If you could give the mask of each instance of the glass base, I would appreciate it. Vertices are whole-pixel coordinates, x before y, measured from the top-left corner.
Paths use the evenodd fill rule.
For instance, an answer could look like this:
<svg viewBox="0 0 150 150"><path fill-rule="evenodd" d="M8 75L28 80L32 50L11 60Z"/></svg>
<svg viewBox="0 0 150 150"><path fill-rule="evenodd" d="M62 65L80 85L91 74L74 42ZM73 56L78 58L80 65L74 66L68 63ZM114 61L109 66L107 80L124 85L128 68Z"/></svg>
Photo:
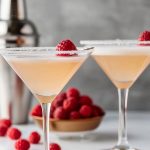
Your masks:
<svg viewBox="0 0 150 150"><path fill-rule="evenodd" d="M130 147L128 146L115 146L115 147L108 149L103 149L106 150L138 150L140 149Z"/></svg>

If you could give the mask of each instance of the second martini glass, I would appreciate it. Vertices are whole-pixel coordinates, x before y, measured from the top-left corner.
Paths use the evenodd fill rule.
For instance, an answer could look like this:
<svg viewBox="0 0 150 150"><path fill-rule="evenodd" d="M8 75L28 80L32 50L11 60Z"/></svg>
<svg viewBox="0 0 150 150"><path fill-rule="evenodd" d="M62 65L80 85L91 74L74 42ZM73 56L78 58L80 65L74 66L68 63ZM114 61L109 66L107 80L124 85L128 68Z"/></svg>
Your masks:
<svg viewBox="0 0 150 150"><path fill-rule="evenodd" d="M49 47L28 47L24 48L7 48L3 50L0 51L2 55L17 74L24 82L39 101L42 107L43 113L43 124L44 140L45 150L49 150L49 122L50 104L54 99L56 96L62 89L67 83L73 75L78 69L85 60L89 54L90 54L91 50L65 51L57 51L53 48Z"/></svg>
<svg viewBox="0 0 150 150"><path fill-rule="evenodd" d="M95 49L92 55L92 56L95 60L97 63L103 70L113 83L116 87L118 89L119 111L119 118L118 137L118 141L117 145L112 148L107 150L137 150L134 148L130 147L127 137L126 116L127 118L127 107L128 95L129 89L144 70L148 65L149 64L150 46L146 46L145 44L150 44L150 42L144 42L125 40L116 40L112 41L81 41L81 44L89 45L95 47Z"/></svg>

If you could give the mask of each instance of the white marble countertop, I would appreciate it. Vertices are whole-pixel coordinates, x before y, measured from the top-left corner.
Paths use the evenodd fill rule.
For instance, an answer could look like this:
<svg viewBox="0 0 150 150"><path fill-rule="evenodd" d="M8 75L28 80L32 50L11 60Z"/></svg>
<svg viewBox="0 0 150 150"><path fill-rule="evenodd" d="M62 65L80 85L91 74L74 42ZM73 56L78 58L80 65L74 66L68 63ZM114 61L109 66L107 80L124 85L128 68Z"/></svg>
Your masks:
<svg viewBox="0 0 150 150"><path fill-rule="evenodd" d="M76 137L66 137L62 139L58 134L51 133L50 138L51 142L57 142L61 145L62 149L63 150L103 150L103 149L112 147L117 141L117 114L113 112L109 112L106 116L100 127L96 130L95 131L84 134L77 134ZM131 144L137 148L141 150L149 150L150 148L150 112L130 112L128 116L128 135L130 143ZM30 125L23 125L17 126L22 130L23 134L23 138L26 138L32 130L37 130L41 132L42 134L42 131L36 126L32 124ZM0 150L13 150L14 148L13 149L14 142L6 138L0 138ZM37 145L32 145L30 149L31 150L43 150L43 146L44 145L41 144Z"/></svg>

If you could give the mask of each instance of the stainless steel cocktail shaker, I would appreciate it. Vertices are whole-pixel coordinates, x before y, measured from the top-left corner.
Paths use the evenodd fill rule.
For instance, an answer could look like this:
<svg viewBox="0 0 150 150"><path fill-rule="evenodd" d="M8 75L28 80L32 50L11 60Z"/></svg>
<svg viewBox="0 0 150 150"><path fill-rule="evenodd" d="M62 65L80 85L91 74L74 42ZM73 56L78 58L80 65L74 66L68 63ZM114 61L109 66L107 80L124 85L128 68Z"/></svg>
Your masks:
<svg viewBox="0 0 150 150"><path fill-rule="evenodd" d="M39 38L38 33L33 23L27 19L27 14L26 9L25 0L1 0L0 3L0 47L8 47L37 46L39 41L38 40ZM30 104L32 99L32 95L26 87L21 80L8 65L2 57L0 57L0 118L10 118L12 119L14 123L27 123L28 117L28 113L30 106Z"/></svg>

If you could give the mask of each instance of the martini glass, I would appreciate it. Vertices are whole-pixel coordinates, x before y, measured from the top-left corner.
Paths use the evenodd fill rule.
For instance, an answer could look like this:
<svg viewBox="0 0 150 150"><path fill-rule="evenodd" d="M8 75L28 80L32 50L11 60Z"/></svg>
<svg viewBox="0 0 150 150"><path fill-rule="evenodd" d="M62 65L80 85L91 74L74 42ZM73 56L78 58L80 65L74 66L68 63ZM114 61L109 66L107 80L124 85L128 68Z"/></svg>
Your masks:
<svg viewBox="0 0 150 150"><path fill-rule="evenodd" d="M110 150L138 150L135 148L130 147L127 137L127 105L129 88L130 88L140 75L148 65L149 64L150 46L148 46L149 42L144 42L125 40L115 40L111 41L81 41L81 44L93 46L95 47L94 53L93 51L92 56L97 63L102 69L106 74L118 90L119 110L119 117L118 138L118 143L113 148L107 149Z"/></svg>
<svg viewBox="0 0 150 150"><path fill-rule="evenodd" d="M86 49L88 50L68 51L56 51L54 48L50 47L27 47L23 48L7 48L0 51L0 52L4 58L5 58L8 63L17 74L24 82L39 101L42 107L43 113L43 124L44 140L45 150L49 150L49 122L50 104L54 99L75 73L91 52L91 50Z"/></svg>

